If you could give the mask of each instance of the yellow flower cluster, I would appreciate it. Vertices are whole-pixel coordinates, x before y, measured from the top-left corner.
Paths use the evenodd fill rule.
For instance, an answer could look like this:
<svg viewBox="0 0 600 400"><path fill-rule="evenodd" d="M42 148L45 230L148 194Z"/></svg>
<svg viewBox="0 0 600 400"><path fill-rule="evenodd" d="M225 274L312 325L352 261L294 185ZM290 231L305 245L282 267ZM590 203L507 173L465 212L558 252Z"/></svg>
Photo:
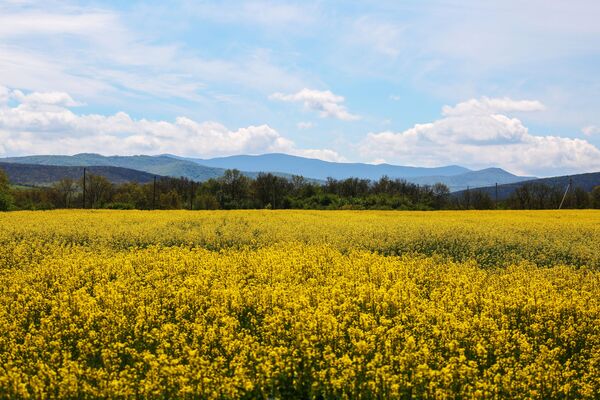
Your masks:
<svg viewBox="0 0 600 400"><path fill-rule="evenodd" d="M600 391L600 213L591 211L541 212L457 212L427 213L364 212L161 212L60 211L0 214L0 398L529 398L595 398Z"/></svg>
<svg viewBox="0 0 600 400"><path fill-rule="evenodd" d="M600 267L600 212L596 210L528 211L453 211L431 212L361 211L249 210L191 212L187 211L113 211L105 210L83 211L62 210L49 212L29 211L0 214L0 245L4 247L18 246L23 252L34 252L47 245L82 246L99 250L104 249L118 250L155 245L168 246L202 247L211 250L230 248L257 248L278 243L328 244L342 251L357 249L370 251L385 255L415 254L441 257L457 261L475 260L482 267L505 266L529 260L539 266L567 265Z"/></svg>

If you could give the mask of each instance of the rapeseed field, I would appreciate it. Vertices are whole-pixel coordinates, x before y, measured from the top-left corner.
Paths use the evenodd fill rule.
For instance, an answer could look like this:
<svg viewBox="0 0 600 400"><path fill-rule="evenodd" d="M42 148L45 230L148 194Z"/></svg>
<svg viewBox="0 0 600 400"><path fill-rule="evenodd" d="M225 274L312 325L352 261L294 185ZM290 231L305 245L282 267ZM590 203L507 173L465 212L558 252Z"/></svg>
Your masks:
<svg viewBox="0 0 600 400"><path fill-rule="evenodd" d="M175 211L72 211L0 213L0 398L365 398L597 398L600 391L600 211L483 212L231 211L197 212Z"/></svg>

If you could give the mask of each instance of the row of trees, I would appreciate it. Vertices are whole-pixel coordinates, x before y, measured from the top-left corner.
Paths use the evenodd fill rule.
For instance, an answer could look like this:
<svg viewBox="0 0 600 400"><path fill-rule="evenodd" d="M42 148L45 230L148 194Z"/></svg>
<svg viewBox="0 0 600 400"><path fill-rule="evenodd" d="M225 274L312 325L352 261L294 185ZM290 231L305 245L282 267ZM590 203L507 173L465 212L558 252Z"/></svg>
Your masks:
<svg viewBox="0 0 600 400"><path fill-rule="evenodd" d="M144 209L239 209L262 208L339 209L344 208L367 209L433 209L446 207L450 200L450 193L446 185L420 186L401 180L394 180L384 177L375 182L354 178L343 180L328 179L324 184L296 176L289 179L269 173L260 173L253 180L236 170L227 170L221 178L199 183L183 178L163 178L147 184L130 183L115 185L102 176L88 174L83 191L83 181L64 179L47 188L22 188L12 191L14 206L19 209L89 208Z"/></svg>
<svg viewBox="0 0 600 400"><path fill-rule="evenodd" d="M530 182L522 184L514 190L508 198L496 204L488 192L476 189L468 191L463 191L455 200L454 204L457 208L488 209L498 208L509 209L558 209L562 202L562 208L580 209L593 208L600 208L600 186L596 186L592 191L588 193L582 187L576 187L570 188L565 194L565 188L561 187L553 186L538 182Z"/></svg>
<svg viewBox="0 0 600 400"><path fill-rule="evenodd" d="M49 187L42 187L10 189L5 175L0 171L0 209L106 208L125 209L247 209L255 208L298 209L393 209L416 210L445 209L486 209L501 208L530 209L557 208L563 194L561 189L533 183L520 186L507 201L496 204L486 192L478 190L465 191L459 196L451 195L447 186L442 184L420 186L400 179L391 179L385 176L376 181L354 178L339 180L329 178L325 183L311 181L299 176L289 179L269 173L260 173L254 180L235 170L227 170L222 177L199 183L183 178L163 178L146 184L128 183L117 185L98 175L88 175L84 187L83 180L64 179ZM590 194L579 188L569 192L564 208L600 208L600 186Z"/></svg>

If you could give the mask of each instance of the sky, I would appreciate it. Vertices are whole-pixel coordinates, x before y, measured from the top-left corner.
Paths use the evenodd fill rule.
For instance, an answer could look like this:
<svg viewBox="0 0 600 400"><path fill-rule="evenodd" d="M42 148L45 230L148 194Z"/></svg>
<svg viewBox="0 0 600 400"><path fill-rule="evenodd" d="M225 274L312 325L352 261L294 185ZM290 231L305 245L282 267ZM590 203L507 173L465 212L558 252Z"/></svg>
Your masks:
<svg viewBox="0 0 600 400"><path fill-rule="evenodd" d="M73 154L89 151L106 155L171 154L201 158L279 152L334 161L424 166L460 165L474 169L500 167L516 174L546 176L600 171L600 3L596 0L492 0L272 1L54 1L0 0L0 157L39 154Z"/></svg>

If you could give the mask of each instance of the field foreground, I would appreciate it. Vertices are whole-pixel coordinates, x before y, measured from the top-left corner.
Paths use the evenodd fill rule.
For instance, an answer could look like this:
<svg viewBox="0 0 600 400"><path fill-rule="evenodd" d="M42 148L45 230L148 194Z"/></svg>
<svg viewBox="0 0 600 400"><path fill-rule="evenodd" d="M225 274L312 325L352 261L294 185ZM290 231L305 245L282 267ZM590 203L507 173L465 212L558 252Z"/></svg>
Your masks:
<svg viewBox="0 0 600 400"><path fill-rule="evenodd" d="M492 212L326 212L302 211L166 212L57 211L0 213L0 393L0 397L45 398L145 397L154 398L594 398L600 391L600 211Z"/></svg>

